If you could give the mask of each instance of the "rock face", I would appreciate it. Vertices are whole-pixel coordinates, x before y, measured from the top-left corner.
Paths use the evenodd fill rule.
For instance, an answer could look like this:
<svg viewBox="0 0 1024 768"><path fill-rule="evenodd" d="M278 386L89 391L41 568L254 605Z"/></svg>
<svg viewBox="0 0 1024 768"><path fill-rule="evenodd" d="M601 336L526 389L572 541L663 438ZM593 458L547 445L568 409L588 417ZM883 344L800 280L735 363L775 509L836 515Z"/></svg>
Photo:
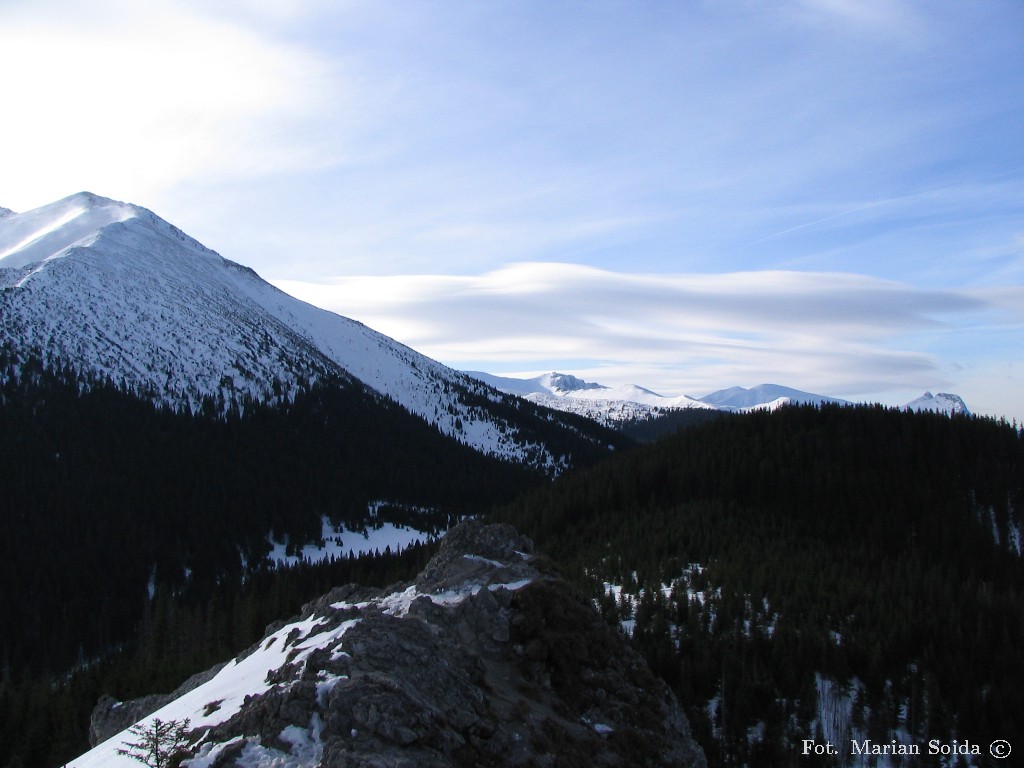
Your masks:
<svg viewBox="0 0 1024 768"><path fill-rule="evenodd" d="M299 620L269 630L266 638L195 690L153 714L168 719L190 716L195 747L183 766L206 768L226 766L324 766L328 768L437 768L456 766L705 766L704 755L690 736L687 720L666 686L600 617L585 597L556 575L543 558L533 556L532 544L509 527L464 523L448 533L439 552L411 586L382 591L343 586L305 607ZM76 767L119 764L109 754L119 743L116 736L72 763ZM250 667L268 672L244 697L228 683L234 670ZM275 652L283 655L267 666L260 657Z"/></svg>

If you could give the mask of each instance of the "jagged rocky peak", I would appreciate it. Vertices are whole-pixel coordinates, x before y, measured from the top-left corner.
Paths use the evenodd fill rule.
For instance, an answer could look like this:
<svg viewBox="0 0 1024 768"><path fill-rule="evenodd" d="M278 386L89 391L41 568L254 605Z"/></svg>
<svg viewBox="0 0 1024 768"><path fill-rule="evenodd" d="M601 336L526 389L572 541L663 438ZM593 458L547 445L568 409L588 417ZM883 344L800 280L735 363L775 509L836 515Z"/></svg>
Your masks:
<svg viewBox="0 0 1024 768"><path fill-rule="evenodd" d="M553 372L545 377L547 379L544 383L552 390L562 392L577 392L581 391L607 389L602 385L586 381L570 374L565 374Z"/></svg>
<svg viewBox="0 0 1024 768"><path fill-rule="evenodd" d="M467 522L450 531L437 554L414 583L380 591L345 585L305 606L299 618L269 628L263 640L221 668L212 671L141 721L190 719L192 747L182 765L190 768L249 767L441 768L451 766L706 766L704 755L692 739L685 716L667 687L600 617L588 599L559 577L545 558L534 556L531 543L510 527ZM129 758L115 754L128 733L107 734L107 740L70 764L79 768L130 766ZM110 712L132 705L106 702L101 703Z"/></svg>

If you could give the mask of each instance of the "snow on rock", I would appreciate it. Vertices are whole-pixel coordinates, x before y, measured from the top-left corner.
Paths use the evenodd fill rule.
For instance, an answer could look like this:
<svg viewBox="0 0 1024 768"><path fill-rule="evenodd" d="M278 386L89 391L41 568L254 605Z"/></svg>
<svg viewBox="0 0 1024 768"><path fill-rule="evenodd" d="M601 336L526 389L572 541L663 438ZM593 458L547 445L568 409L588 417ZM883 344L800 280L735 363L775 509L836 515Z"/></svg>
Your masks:
<svg viewBox="0 0 1024 768"><path fill-rule="evenodd" d="M315 650L334 647L346 632L359 622L357 617L327 625L331 622L330 617L312 616L285 625L265 638L248 652L231 661L208 681L142 719L139 724L146 729L156 718L165 722L190 720L191 729L208 729L226 722L239 713L248 698L262 695L274 688L273 676L288 665L302 665ZM137 765L132 758L117 754L117 749L132 738L126 729L109 738L69 764L77 768L100 768Z"/></svg>
<svg viewBox="0 0 1024 768"><path fill-rule="evenodd" d="M305 606L300 616L270 629L262 640L240 656L202 678L196 686L142 717L141 723L190 719L189 753L182 768L240 765L249 768L313 768L320 765L514 766L555 764L555 754L585 756L599 764L648 764L703 767L705 758L691 737L685 716L670 692L573 588L532 557L532 544L509 526L467 522L454 527L415 583L377 591L348 584ZM132 736L123 728L68 764L69 768L130 768L136 761L116 752ZM631 739L612 739L617 732L631 733Z"/></svg>

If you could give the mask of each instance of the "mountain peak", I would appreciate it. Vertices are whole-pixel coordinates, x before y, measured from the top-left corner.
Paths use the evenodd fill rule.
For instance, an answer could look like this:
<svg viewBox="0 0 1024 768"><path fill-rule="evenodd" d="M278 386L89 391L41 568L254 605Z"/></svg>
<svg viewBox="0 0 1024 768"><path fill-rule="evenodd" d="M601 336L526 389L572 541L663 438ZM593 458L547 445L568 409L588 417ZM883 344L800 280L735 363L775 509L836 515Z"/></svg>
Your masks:
<svg viewBox="0 0 1024 768"><path fill-rule="evenodd" d="M87 190L83 190L68 196L53 204L58 205L65 203L73 203L90 208L111 206L109 205L128 206L128 204L98 195Z"/></svg>
<svg viewBox="0 0 1024 768"><path fill-rule="evenodd" d="M265 282L250 269L227 260L145 208L82 192L42 207L0 220L0 341L42 357L45 364L72 367L88 377L107 378L173 407L198 408L207 397L226 404L251 398L262 401L292 397L311 382L355 379L458 441L484 453L527 463L546 472L558 472L569 458L548 448L543 437L551 422L536 415L509 416L478 404L481 398L497 403L501 397L487 387L357 322L302 302ZM606 445L605 437L582 438L593 445ZM561 423L553 429L578 431Z"/></svg>
<svg viewBox="0 0 1024 768"><path fill-rule="evenodd" d="M588 382L570 374L565 374L553 372L544 376L540 377L541 382L551 389L556 391L565 392L577 392L581 391L606 389L608 388L600 384Z"/></svg>
<svg viewBox="0 0 1024 768"><path fill-rule="evenodd" d="M740 410L774 405L784 401L799 404L820 404L828 402L846 404L846 401L812 393L805 392L781 385L766 383L748 389L737 386L717 391L700 398L700 401L728 410Z"/></svg>
<svg viewBox="0 0 1024 768"><path fill-rule="evenodd" d="M64 254L69 248L91 242L107 226L136 217L142 209L87 192L80 192L55 202L20 214L13 213L0 217L0 268L17 269L40 263Z"/></svg>
<svg viewBox="0 0 1024 768"><path fill-rule="evenodd" d="M958 395L950 393L941 393L934 394L927 390L922 396L906 404L903 409L914 411L932 411L952 415L956 414L967 415L971 414L963 399Z"/></svg>

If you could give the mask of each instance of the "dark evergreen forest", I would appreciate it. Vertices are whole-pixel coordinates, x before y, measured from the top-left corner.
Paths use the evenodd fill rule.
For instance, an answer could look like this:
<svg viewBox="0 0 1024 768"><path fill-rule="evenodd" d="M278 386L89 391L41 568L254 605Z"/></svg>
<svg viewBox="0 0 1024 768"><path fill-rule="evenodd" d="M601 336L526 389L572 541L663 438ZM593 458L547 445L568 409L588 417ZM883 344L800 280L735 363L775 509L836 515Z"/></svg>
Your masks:
<svg viewBox="0 0 1024 768"><path fill-rule="evenodd" d="M91 679L113 658L126 659L145 651L153 668L171 672L147 681L169 689L198 668L242 650L238 643L256 641L267 621L287 616L316 594L296 588L286 610L279 598L248 612L261 618L223 636L232 642L200 642L201 651L184 653L180 661L155 660L151 626L163 615L165 628L180 626L166 612L188 604L207 622L189 636L206 637L221 620L216 615L241 599L233 591L247 585L246 600L260 600L252 585L281 588L262 563L270 548L269 535L295 544L319 540L322 516L355 530L379 522L414 523L419 530L444 530L453 520L482 511L548 479L543 473L476 452L356 383L339 379L307 387L295 400L271 407L250 402L204 402L195 413L173 412L118 387L0 349L0 617L0 764L47 766L87 748L88 712L95 700L75 699L76 716L61 720L62 740L46 740L30 760L20 756L27 742L10 713L40 711L74 671ZM549 421L545 410L510 398L498 404L529 439L544 441L554 453L584 464L605 456L608 444L624 448L629 441L580 418L575 433ZM160 688L123 685L120 695L140 695ZM383 500L394 503L371 519L367 504ZM314 579L321 592L339 583Z"/></svg>
<svg viewBox="0 0 1024 768"><path fill-rule="evenodd" d="M643 443L653 442L664 437L672 435L680 430L729 415L727 412L708 409L693 408L691 409L663 410L657 418L628 421L622 423L617 427L622 433L638 442Z"/></svg>
<svg viewBox="0 0 1024 768"><path fill-rule="evenodd" d="M500 510L495 517L513 522L592 591L610 622L633 621L633 642L683 700L712 766L815 765L796 748L802 738L815 738L819 679L827 678L853 699L848 727L886 744L898 733L924 744L929 739L968 739L986 746L994 739L1024 732L1024 566L1020 553L1024 491L1024 440L1016 426L984 419L901 412L877 407L798 407L717 419L563 479ZM925 755L920 765L939 764Z"/></svg>
<svg viewBox="0 0 1024 768"><path fill-rule="evenodd" d="M92 659L129 636L139 617L150 581L172 589L241 577L248 562L259 561L269 550L268 534L307 542L321 537L321 515L359 527L367 521L367 502L381 498L437 510L425 524L443 528L449 519L478 511L541 479L519 466L490 459L441 435L390 402L376 399L359 386L341 383L313 388L285 406L274 408L247 407L244 417L229 413L225 418L169 412L106 385L91 386L82 394L73 378L22 369L22 386L6 385L0 415L0 465L4 476L0 508L5 533L0 548L1 612L17 630L1 637L3 658L37 672L59 674L75 663Z"/></svg>

